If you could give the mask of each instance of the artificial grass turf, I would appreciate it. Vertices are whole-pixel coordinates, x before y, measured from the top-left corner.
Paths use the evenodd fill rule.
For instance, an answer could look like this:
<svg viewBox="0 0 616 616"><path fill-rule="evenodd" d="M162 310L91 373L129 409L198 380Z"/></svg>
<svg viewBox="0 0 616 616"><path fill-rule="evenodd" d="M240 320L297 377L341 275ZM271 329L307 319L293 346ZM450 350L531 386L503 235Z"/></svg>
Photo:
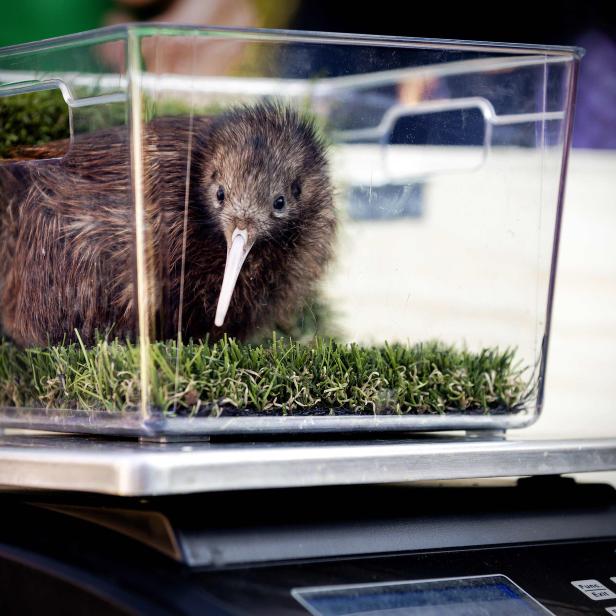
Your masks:
<svg viewBox="0 0 616 616"><path fill-rule="evenodd" d="M178 344L174 341L151 343L149 349L151 367L150 406L165 412L211 416L235 414L249 415L366 414L412 414L462 412L514 412L520 410L529 395L527 371L519 365L512 350L485 349L477 353L434 342L413 345L393 344L366 347L318 337L308 344L274 335L268 343L244 344L228 338L212 343L197 341ZM0 403L5 406L95 409L118 411L134 409L140 403L138 346L126 342L101 340L90 347L77 343L41 348L20 349L8 341L0 342Z"/></svg>

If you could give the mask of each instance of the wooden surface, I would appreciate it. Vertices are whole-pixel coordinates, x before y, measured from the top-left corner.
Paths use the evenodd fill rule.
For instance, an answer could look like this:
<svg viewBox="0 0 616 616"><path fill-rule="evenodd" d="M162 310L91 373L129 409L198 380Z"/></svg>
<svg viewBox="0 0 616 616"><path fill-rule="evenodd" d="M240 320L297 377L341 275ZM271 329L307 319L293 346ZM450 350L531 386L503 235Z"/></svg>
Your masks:
<svg viewBox="0 0 616 616"><path fill-rule="evenodd" d="M575 436L616 436L616 152L598 152L575 150L572 155L565 204L554 311L553 332L548 363L545 410L541 420L527 433Z"/></svg>
<svg viewBox="0 0 616 616"><path fill-rule="evenodd" d="M541 176L539 170L556 164L556 157L539 160L533 151L514 149L491 153L488 163L476 173L445 173L431 178L425 186L422 217L371 221L346 221L342 227L338 261L325 289L338 313L338 320L349 339L370 342L397 339L412 341L434 338L478 348L485 345L516 346L526 362L534 362L541 341L542 323L536 324L537 313L542 320L545 298L557 173ZM530 432L547 436L585 437L616 436L616 152L577 151L572 155L566 196L550 349L544 414ZM379 163L366 152L366 170Z"/></svg>

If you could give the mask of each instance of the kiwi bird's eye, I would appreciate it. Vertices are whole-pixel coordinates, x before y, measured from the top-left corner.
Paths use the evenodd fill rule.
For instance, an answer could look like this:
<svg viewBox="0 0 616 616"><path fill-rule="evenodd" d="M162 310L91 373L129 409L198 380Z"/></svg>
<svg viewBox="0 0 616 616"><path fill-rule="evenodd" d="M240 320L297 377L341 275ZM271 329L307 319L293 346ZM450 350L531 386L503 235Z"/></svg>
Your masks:
<svg viewBox="0 0 616 616"><path fill-rule="evenodd" d="M276 198L273 203L273 207L275 210L280 211L285 207L285 200L284 196L281 195Z"/></svg>
<svg viewBox="0 0 616 616"><path fill-rule="evenodd" d="M225 192L223 187L219 185L216 195L217 200L221 203L224 201L225 197Z"/></svg>

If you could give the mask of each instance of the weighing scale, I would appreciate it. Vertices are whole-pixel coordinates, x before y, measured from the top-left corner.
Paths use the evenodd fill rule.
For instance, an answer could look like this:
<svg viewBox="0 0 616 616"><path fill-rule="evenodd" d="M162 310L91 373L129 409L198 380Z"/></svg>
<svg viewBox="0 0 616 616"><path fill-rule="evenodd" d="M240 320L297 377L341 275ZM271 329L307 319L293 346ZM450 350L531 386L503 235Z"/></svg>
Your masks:
<svg viewBox="0 0 616 616"><path fill-rule="evenodd" d="M616 469L616 439L533 439L508 435L503 430L533 423L540 406L554 285L554 272L578 64L579 49L330 34L146 25L122 26L1 51L0 92L4 97L60 88L78 134L115 126L115 118L130 119L125 141L131 145L129 198L135 207L134 275L140 335L149 334L149 290L156 288L144 195L150 170L141 153L145 121L161 116L169 102L202 110L276 96L316 111L335 147L333 166L340 185L349 187L350 220L390 217L374 236L361 233L340 269L340 282L358 272L357 286L338 286L336 308L343 312L365 307L352 340L463 340L470 348L526 346L533 401L524 412L466 412L428 413L420 406L403 415L328 415L205 417L163 415L164 404L149 400L150 363L145 336L140 347L139 414L121 413L111 405L63 399L60 408L50 400L1 408L2 426L92 433L96 436L7 431L0 435L0 589L0 614L290 615L489 616L616 614L616 491L610 485L577 483L566 475ZM267 68L213 75L196 62L169 71L159 63L171 42L182 41L185 59L196 58L215 41L266 48ZM430 214L419 226L400 229L395 217L419 216L424 206ZM412 288L399 284L408 263ZM388 325L377 335L372 325L377 317ZM407 318L410 294L419 312ZM177 375L169 408L177 408ZM63 370L50 379L65 388ZM106 67L110 56L118 57L118 68ZM392 312L384 319L382 306L391 302ZM381 297L378 302L365 302L366 293ZM389 280L383 264L392 263Z"/></svg>
<svg viewBox="0 0 616 616"><path fill-rule="evenodd" d="M0 477L4 523L0 529L1 614L190 614L449 615L616 614L616 491L607 484L578 483L562 474L616 470L616 441L609 439L563 440L520 439L498 433L455 435L414 434L398 438L293 440L164 442L117 440L81 436L16 433L0 437Z"/></svg>

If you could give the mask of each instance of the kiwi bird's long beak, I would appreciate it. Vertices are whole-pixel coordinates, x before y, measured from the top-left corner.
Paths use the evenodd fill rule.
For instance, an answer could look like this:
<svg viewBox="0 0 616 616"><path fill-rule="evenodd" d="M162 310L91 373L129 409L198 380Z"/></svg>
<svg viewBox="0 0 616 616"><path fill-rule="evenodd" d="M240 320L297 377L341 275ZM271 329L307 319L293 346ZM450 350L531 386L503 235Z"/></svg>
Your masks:
<svg viewBox="0 0 616 616"><path fill-rule="evenodd" d="M218 301L215 319L215 326L220 327L223 325L230 303L233 292L244 261L250 250L251 245L248 240L248 234L246 229L240 229L236 227L232 234L228 249L222 285Z"/></svg>

